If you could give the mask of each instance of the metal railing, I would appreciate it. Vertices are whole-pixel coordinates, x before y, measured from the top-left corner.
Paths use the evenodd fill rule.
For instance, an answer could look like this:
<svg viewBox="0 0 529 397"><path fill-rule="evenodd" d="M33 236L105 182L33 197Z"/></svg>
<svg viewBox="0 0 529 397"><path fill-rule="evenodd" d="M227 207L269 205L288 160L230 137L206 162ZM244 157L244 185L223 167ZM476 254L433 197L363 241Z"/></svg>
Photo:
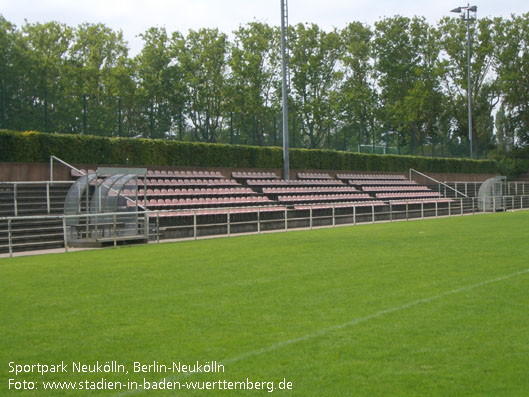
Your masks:
<svg viewBox="0 0 529 397"><path fill-rule="evenodd" d="M86 173L81 170L78 169L70 164L59 158L51 154L50 159L50 181L53 181L53 177L54 173L53 168L54 161L56 161L68 167L73 170L77 171L80 175L86 175Z"/></svg>
<svg viewBox="0 0 529 397"><path fill-rule="evenodd" d="M42 197L45 201L47 215L51 213L52 198L50 194L51 186L56 185L72 185L75 181L40 181L38 182L0 182L0 188L7 188L7 192L4 190L4 199L6 198L5 194L11 191L12 195L12 200L10 200L9 207L11 207L15 216L18 216L20 209L19 200L21 197L21 187L34 187L45 186L45 196ZM5 210L9 209L5 203L2 203ZM35 205L34 196L32 196L33 201L31 205Z"/></svg>
<svg viewBox="0 0 529 397"><path fill-rule="evenodd" d="M421 172L411 168L409 170L409 179L411 182L412 178L412 172L413 172L419 175L432 181L437 184L442 185L446 188L448 188L452 190L456 193L456 199L458 194L464 197L468 198L468 196L443 182L437 180Z"/></svg>
<svg viewBox="0 0 529 397"><path fill-rule="evenodd" d="M417 200L393 202L383 205L358 205L344 206L344 202L330 206L306 205L299 207L284 207L271 211L271 207L215 208L204 215L201 209L178 210L178 217L167 217L168 213L174 213L176 210L144 211L124 213L128 215L137 215L142 222L141 232L146 241L159 243L163 240L178 239L197 239L202 237L223 235L228 237L238 234L260 234L268 232L288 231L295 229L308 229L382 222L392 222L396 221L484 213L478 210L478 197L452 199L447 201ZM83 219L105 217L106 221L105 238L100 240L115 247L121 241L131 240L130 236L121 236L118 217L123 216L123 212L112 213L72 215L12 217L0 218L0 249L10 256L19 248L23 248L24 244L15 243L16 224L25 220L53 220L60 221L62 225L61 238L65 253L69 251L69 245L67 220L71 218ZM494 208L499 207L503 211L529 209L529 195L514 196L487 197L494 201ZM47 235L42 231L28 236L35 241ZM167 219L172 219L175 223L168 223ZM240 210L248 211L241 214ZM176 223L177 218L181 223Z"/></svg>
<svg viewBox="0 0 529 397"><path fill-rule="evenodd" d="M448 186L449 185L453 186L456 189L464 192L469 197L477 195L479 189L483 182L454 181L444 181L443 183ZM525 195L529 194L529 182L510 181L506 183L503 190L504 194L511 196ZM439 193L443 193L443 189L441 189L441 185L435 185L434 190L438 191ZM445 197L446 195L446 186L444 189Z"/></svg>

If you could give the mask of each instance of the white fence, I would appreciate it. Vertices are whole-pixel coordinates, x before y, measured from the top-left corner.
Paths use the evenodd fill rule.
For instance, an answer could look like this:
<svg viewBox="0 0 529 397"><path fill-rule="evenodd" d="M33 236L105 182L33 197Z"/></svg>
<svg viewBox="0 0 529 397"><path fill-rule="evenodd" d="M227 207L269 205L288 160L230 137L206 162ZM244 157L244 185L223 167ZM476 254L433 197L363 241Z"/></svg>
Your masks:
<svg viewBox="0 0 529 397"><path fill-rule="evenodd" d="M382 205L361 205L361 203L338 203L332 206L307 205L300 207L285 207L271 212L271 207L218 208L212 209L206 216L200 209L178 210L178 216L168 217L175 210L99 214L4 217L0 219L0 255L12 256L15 252L34 249L44 244L50 233L50 228L28 228L25 224L29 221L44 225L46 221L55 222L56 230L49 244L61 245L67 253L70 246L70 236L74 233L82 234L84 229L96 227L96 237L88 241L92 243L114 246L135 241L145 241L158 242L169 239L197 239L202 237L218 235L230 236L238 234L259 234L267 232L361 224L449 216L459 216L478 213L478 198L456 198L445 202L418 201L420 200L394 202ZM513 195L492 198L502 211L529 209L529 195ZM137 215L137 233L132 236L128 234L122 234L123 226L119 217ZM90 218L96 222L89 222Z"/></svg>

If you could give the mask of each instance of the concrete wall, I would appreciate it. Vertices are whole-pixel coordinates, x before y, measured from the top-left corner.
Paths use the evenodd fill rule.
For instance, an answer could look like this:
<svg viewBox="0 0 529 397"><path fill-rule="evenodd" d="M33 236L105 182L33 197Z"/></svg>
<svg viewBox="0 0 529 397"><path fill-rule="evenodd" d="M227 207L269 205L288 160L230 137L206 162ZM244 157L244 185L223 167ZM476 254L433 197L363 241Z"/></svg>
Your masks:
<svg viewBox="0 0 529 397"><path fill-rule="evenodd" d="M2 162L0 165L0 181L43 181L50 180L50 163L18 163ZM231 178L232 171L255 172L274 172L281 177L283 169L259 169L231 168L221 167L217 168L161 166L157 167L153 166L146 166L150 170L188 170L219 171L227 178ZM439 181L480 182L497 175L491 174L469 174L447 173L425 173ZM290 169L290 175L291 179L297 179L298 172L302 172L327 173L334 177L339 173L380 174L395 174L404 175L408 178L408 173L351 171L321 170L306 169L294 170ZM57 181L71 180L70 169L58 162L54 162L53 169L53 179ZM421 184L431 184L432 182L414 173L411 177ZM88 164L71 164L80 169L97 169L98 165ZM132 167L146 167L141 165L131 166Z"/></svg>

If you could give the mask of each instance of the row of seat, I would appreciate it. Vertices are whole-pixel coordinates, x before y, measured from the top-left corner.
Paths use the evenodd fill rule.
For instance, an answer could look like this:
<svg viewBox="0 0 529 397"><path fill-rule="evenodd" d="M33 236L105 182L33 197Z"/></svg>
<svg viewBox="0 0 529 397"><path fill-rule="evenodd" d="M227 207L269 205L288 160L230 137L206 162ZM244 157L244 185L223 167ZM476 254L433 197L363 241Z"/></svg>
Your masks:
<svg viewBox="0 0 529 397"><path fill-rule="evenodd" d="M273 201L265 197L259 197L252 196L248 197L231 197L209 198L163 199L150 199L145 202L142 200L138 200L139 205L152 209L184 207L198 208L214 206L234 206L257 205L267 205L273 203ZM127 206L131 207L135 206L135 202L127 202Z"/></svg>
<svg viewBox="0 0 529 397"><path fill-rule="evenodd" d="M438 193L434 192L414 192L410 193L410 192L399 193L395 192L396 193L376 193L376 198L382 199L393 198L439 198L442 196Z"/></svg>
<svg viewBox="0 0 529 397"><path fill-rule="evenodd" d="M204 178L208 179L213 178L217 179L220 178L225 178L220 172L216 171L175 171L155 170L153 171L149 170L146 177L166 177L185 178L204 179Z"/></svg>
<svg viewBox="0 0 529 397"><path fill-rule="evenodd" d="M348 180L349 185L362 186L378 186L393 185L408 186L417 185L417 182L413 181L403 180L364 180L355 179L351 180Z"/></svg>
<svg viewBox="0 0 529 397"><path fill-rule="evenodd" d="M147 179L147 186L171 186L173 187L182 186L180 187L187 186L241 186L237 181L228 179Z"/></svg>
<svg viewBox="0 0 529 397"><path fill-rule="evenodd" d="M364 179L369 180L403 180L408 179L404 175L396 174L337 174L335 178L342 180L349 180L351 179L360 180Z"/></svg>
<svg viewBox="0 0 529 397"><path fill-rule="evenodd" d="M177 171L155 170L149 170L147 173L147 178L158 177L186 178L195 178L203 179L216 178L214 179L225 178L220 172L216 171ZM73 169L71 171L71 176L76 177L80 177L87 174L91 174L97 171L90 169L80 169L79 172Z"/></svg>
<svg viewBox="0 0 529 397"><path fill-rule="evenodd" d="M232 178L237 179L277 179L279 178L275 173L271 172L232 172Z"/></svg>
<svg viewBox="0 0 529 397"><path fill-rule="evenodd" d="M255 213L284 212L286 208L281 206L266 206L262 207L227 208L211 209L189 209L187 210L183 209L176 211L170 211L172 210L149 214L151 218L160 217L164 218L171 217L188 217L199 216L222 215L244 214Z"/></svg>
<svg viewBox="0 0 529 397"><path fill-rule="evenodd" d="M359 190L352 186L339 186L335 187L298 187L276 188L263 188L263 194L288 194L319 193L328 193L332 192L349 193L359 192Z"/></svg>
<svg viewBox="0 0 529 397"><path fill-rule="evenodd" d="M367 194L335 194L333 195L312 195L290 196L279 196L277 200L281 203L291 202L295 203L306 202L320 202L337 201L335 202L344 201L348 201L369 200L373 198Z"/></svg>
<svg viewBox="0 0 529 397"><path fill-rule="evenodd" d="M247 182L248 186L310 186L337 186L344 185L344 181L332 180L317 180L313 179L309 180L284 180L248 180Z"/></svg>
<svg viewBox="0 0 529 397"><path fill-rule="evenodd" d="M223 196L246 195L256 195L257 193L246 187L241 187L239 188L201 188L179 189L147 189L147 191L141 188L138 192L138 197L144 197L146 192L147 197L162 196ZM123 196L136 197L136 191L132 189L126 189L122 191Z"/></svg>
<svg viewBox="0 0 529 397"><path fill-rule="evenodd" d="M403 205L424 204L446 203L450 203L454 202L454 200L449 198L436 198L434 199L415 199L409 200L405 199L397 200L390 200L389 203L394 206Z"/></svg>
<svg viewBox="0 0 529 397"><path fill-rule="evenodd" d="M334 208L335 209L342 208L376 207L385 206L386 203L378 201L362 201L358 202L338 203L327 204L307 205L295 205L293 209L300 210L307 210L330 209Z"/></svg>
<svg viewBox="0 0 529 397"><path fill-rule="evenodd" d="M367 192L401 192L408 191L412 192L417 191L431 191L427 186L417 185L412 185L408 186L366 186L362 187L362 191Z"/></svg>

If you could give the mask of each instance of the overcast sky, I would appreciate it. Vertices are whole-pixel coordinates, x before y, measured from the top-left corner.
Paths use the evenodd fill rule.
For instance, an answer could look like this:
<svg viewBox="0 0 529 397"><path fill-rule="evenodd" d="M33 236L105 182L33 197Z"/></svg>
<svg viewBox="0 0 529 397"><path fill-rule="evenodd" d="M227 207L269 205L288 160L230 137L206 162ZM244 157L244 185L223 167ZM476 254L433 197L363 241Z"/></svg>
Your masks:
<svg viewBox="0 0 529 397"><path fill-rule="evenodd" d="M141 49L142 41L136 36L152 26L164 26L169 32L178 31L185 33L190 29L198 29L202 27L217 27L225 33L230 33L241 24L257 20L274 25L280 25L280 0L82 0L0 0L0 12L4 18L18 26L23 25L25 20L31 23L39 22L58 21L74 27L83 22L96 23L103 23L115 30L122 30L133 55ZM411 17L415 15L422 16L434 23L444 16L449 15L452 8L466 4L460 0L441 1L415 0L288 0L290 25L300 22L313 22L327 30L333 27L342 28L350 21L360 21L371 25L385 16L403 15ZM476 0L471 5L478 5L478 17L520 15L529 12L529 4L527 0Z"/></svg>

